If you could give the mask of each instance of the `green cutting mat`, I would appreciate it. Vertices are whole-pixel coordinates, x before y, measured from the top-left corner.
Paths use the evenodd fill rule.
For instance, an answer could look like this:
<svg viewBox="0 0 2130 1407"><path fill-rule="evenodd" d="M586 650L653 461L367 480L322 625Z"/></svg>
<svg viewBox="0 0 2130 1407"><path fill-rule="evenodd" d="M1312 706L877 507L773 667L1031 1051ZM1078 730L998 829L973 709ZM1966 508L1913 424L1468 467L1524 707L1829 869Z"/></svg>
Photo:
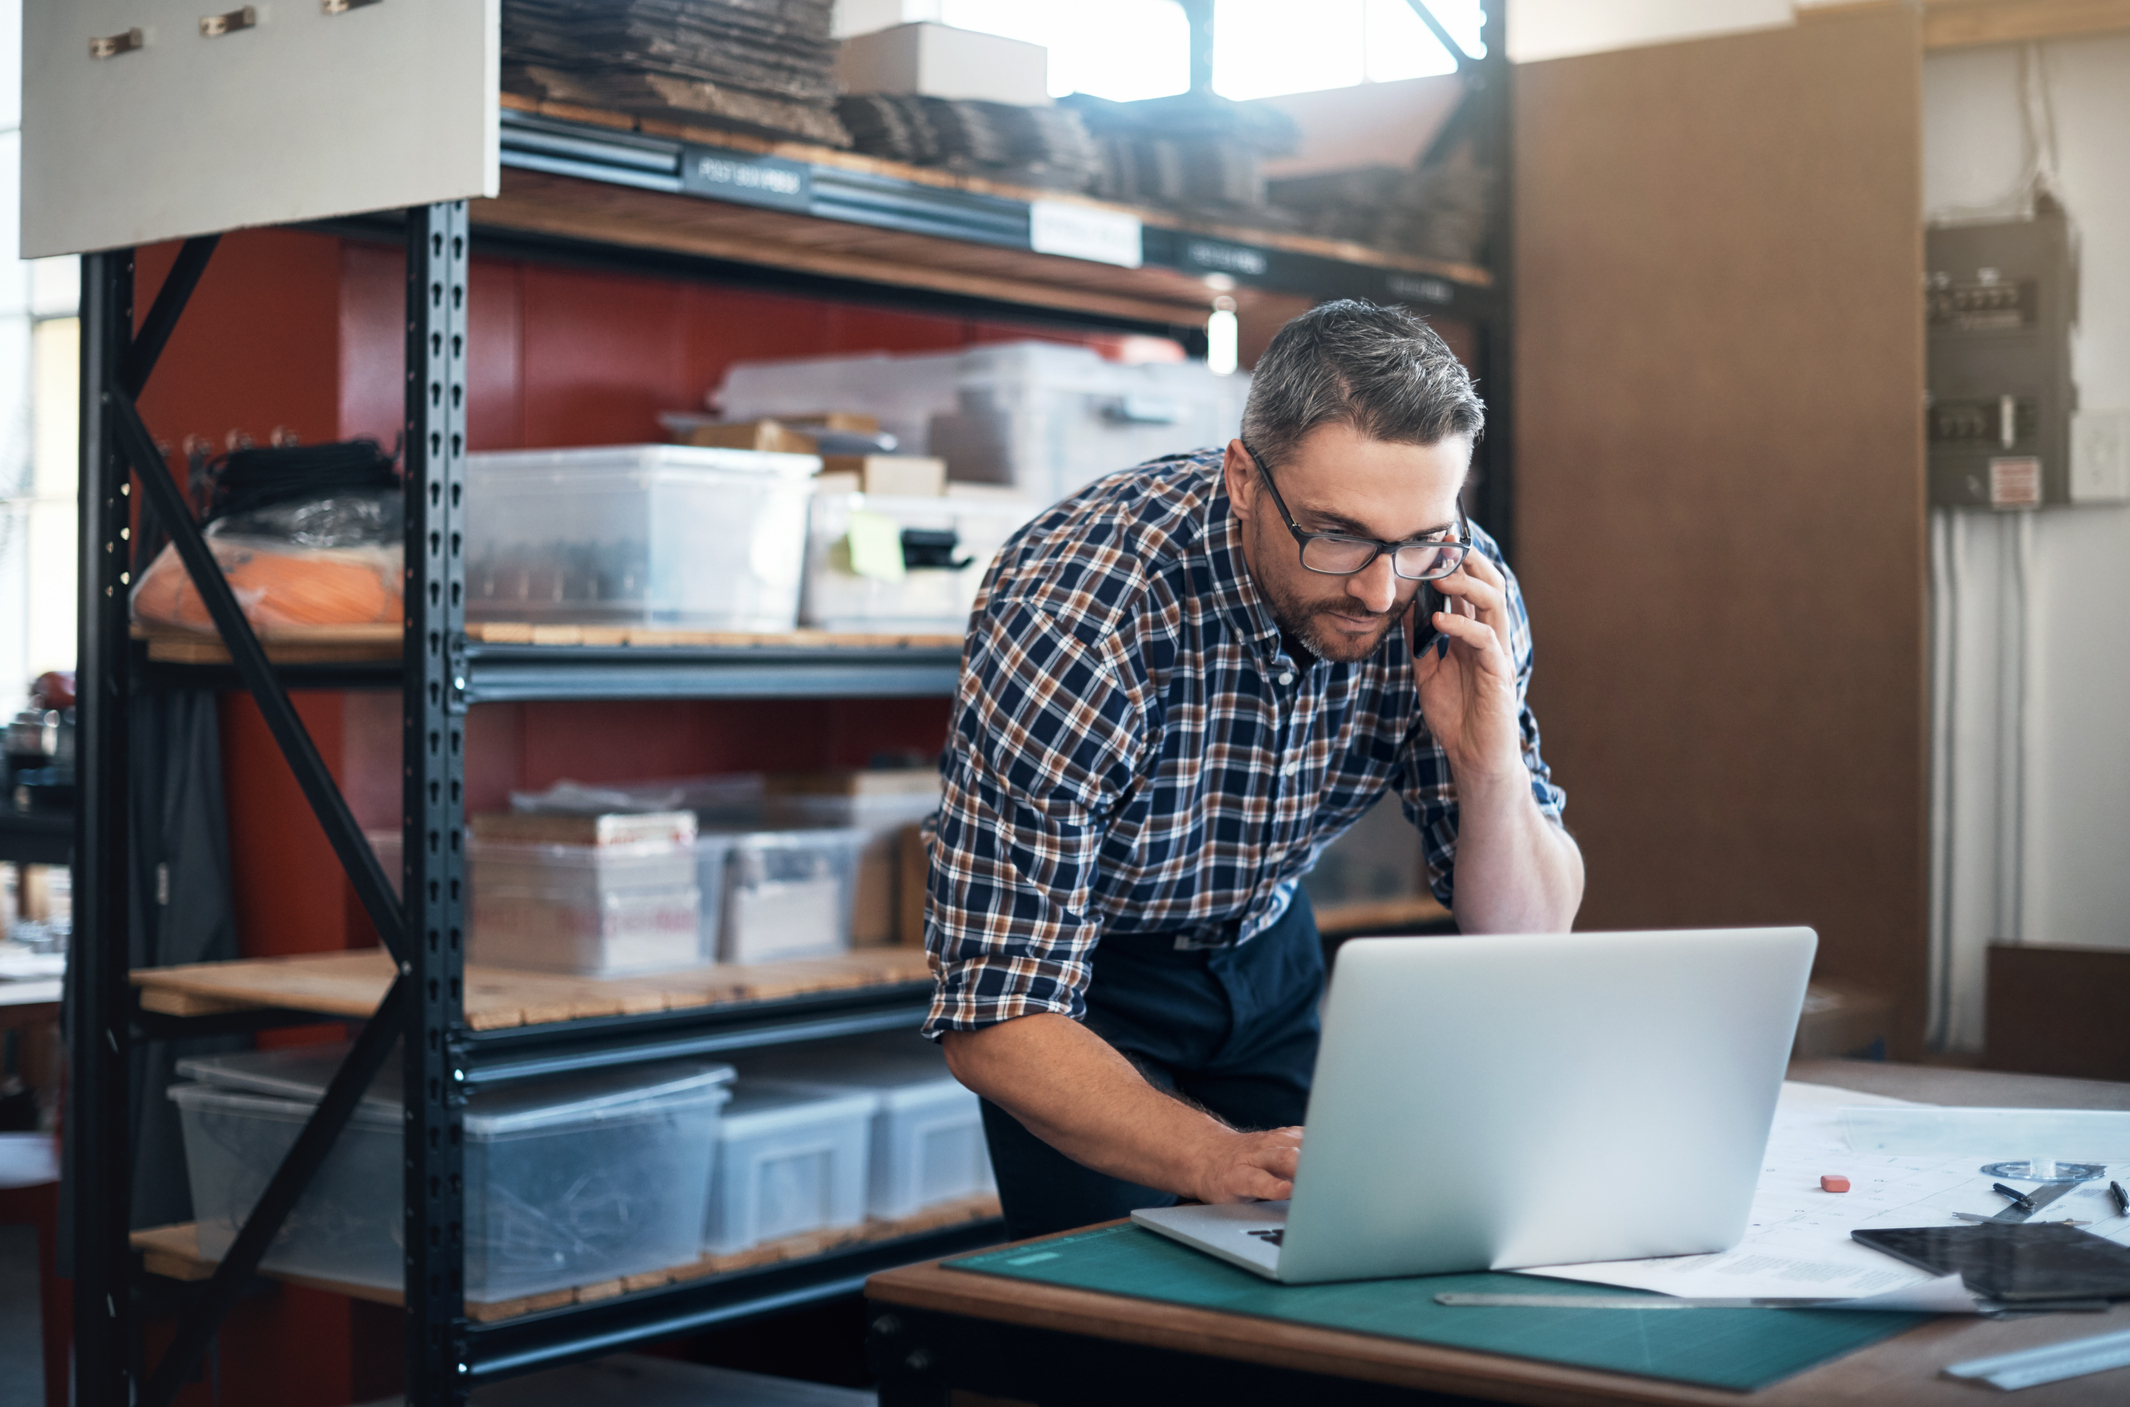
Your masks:
<svg viewBox="0 0 2130 1407"><path fill-rule="evenodd" d="M1922 1323L1929 1316L1873 1312L1709 1309L1666 1311L1443 1307L1432 1300L1438 1292L1632 1294L1589 1284L1496 1273L1483 1273L1297 1286L1281 1285L1127 1223L1024 1246L963 1256L942 1263L955 1269L1419 1342L1744 1391L1753 1390Z"/></svg>

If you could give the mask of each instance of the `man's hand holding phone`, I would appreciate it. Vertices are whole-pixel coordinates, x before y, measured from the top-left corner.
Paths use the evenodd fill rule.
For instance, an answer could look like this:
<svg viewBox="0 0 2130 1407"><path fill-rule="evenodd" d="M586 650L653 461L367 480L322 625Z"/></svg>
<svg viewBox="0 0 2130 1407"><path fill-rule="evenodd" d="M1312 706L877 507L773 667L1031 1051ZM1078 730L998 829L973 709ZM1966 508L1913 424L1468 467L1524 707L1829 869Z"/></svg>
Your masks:
<svg viewBox="0 0 2130 1407"><path fill-rule="evenodd" d="M1407 627L1414 646L1422 712L1431 733L1446 755L1461 792L1511 779L1524 786L1515 666L1511 648L1506 582L1500 569L1482 553L1473 550L1453 574L1427 584L1415 601ZM1430 604L1441 608L1428 614Z"/></svg>

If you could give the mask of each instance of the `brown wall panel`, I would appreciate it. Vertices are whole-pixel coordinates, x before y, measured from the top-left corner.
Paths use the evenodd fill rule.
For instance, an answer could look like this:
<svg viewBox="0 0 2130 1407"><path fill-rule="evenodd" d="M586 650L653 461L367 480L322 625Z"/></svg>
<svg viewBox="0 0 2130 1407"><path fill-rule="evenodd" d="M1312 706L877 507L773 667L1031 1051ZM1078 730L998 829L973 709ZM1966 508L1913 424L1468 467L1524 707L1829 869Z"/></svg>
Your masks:
<svg viewBox="0 0 2130 1407"><path fill-rule="evenodd" d="M1517 71L1518 561L1539 644L1533 701L1590 870L1583 928L1808 922L1821 933L1819 972L1883 991L1897 1002L1896 1050L1918 1048L1925 980L1926 865L1925 524L1921 446L1920 48L1914 16L1894 9L1808 26L1527 65Z"/></svg>
<svg viewBox="0 0 2130 1407"><path fill-rule="evenodd" d="M2061 945L1991 945L1987 953L1985 1068L2091 1079L2130 1080L2130 966L2130 949Z"/></svg>

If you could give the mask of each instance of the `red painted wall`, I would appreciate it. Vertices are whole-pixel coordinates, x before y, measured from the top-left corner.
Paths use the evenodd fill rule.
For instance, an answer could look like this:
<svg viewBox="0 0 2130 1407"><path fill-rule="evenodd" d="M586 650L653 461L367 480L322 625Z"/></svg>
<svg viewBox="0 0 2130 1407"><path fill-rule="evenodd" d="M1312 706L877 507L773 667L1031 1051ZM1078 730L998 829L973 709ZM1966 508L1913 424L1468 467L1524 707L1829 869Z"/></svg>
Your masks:
<svg viewBox="0 0 2130 1407"><path fill-rule="evenodd" d="M733 286L600 272L514 260L476 259L469 299L469 444L478 450L660 441L659 411L700 408L731 362L745 359L854 352L935 350L1022 337L1082 341L1114 355L1126 339L1112 335L1061 337L1055 330L848 304ZM512 788L543 787L560 778L597 781L747 769L793 769L862 764L879 751L936 750L944 739L944 700L742 703L624 703L486 706L475 709L468 724L468 809L503 807ZM402 259L396 246L348 241L339 249L339 434L394 437L401 413ZM358 773L373 777L396 772L397 732L367 724L358 730L386 751L364 750ZM380 796L370 807L352 797L365 824L392 825L397 798ZM396 700L349 699L348 714L396 713Z"/></svg>
<svg viewBox="0 0 2130 1407"><path fill-rule="evenodd" d="M470 296L469 439L474 450L659 440L658 411L698 407L736 359L849 352L935 350L1023 336L1083 341L1114 354L1125 339L849 304L740 287L590 271L512 260L476 259ZM263 443L280 427L310 442L366 434L394 444L401 420L404 286L398 246L286 231L253 231L227 237L201 284L142 405L151 428L172 448L198 434L220 449L234 430ZM545 786L557 779L626 780L661 774L862 764L878 751L934 750L945 736L942 700L485 706L469 722L469 809L502 807L513 788ZM352 922L340 870L249 700L230 694L221 707L239 933L247 955L318 951L374 941L359 916ZM366 827L397 824L397 696L389 694L299 695L298 708ZM139 306L145 309L175 250L163 245L141 253Z"/></svg>
<svg viewBox="0 0 2130 1407"><path fill-rule="evenodd" d="M469 435L474 450L660 440L657 411L698 407L731 362L742 358L939 349L1026 336L1058 338L1056 331L852 305L747 288L628 276L507 260L477 259L472 270ZM235 429L264 444L279 426L312 443L367 434L393 445L401 422L404 292L398 247L307 233L254 230L225 238L141 403L149 428L173 450L194 433L221 448ZM477 706L468 719L468 810L501 808L512 788L746 769L793 769L862 764L879 750L936 750L945 739L945 700L809 701L608 703ZM224 695L221 721L238 933L247 956L322 951L376 941L323 837L248 697ZM352 1346L381 1339L343 1297L285 1286L241 1306L220 1335L219 1396L197 1383L180 1398L185 1407L337 1407L380 1374ZM397 692L298 694L298 710L366 828L398 825L399 701ZM145 311L176 246L141 251L137 303ZM1124 339L1091 335L1081 339L1114 355Z"/></svg>

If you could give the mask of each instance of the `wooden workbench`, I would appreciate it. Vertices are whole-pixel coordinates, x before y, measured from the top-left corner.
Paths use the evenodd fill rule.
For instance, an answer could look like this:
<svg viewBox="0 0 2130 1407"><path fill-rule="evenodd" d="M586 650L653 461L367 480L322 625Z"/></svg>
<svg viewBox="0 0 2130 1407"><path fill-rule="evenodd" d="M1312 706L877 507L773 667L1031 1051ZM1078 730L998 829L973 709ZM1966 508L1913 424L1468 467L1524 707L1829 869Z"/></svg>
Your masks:
<svg viewBox="0 0 2130 1407"><path fill-rule="evenodd" d="M2130 1303L2103 1315L2070 1314L1999 1320L1947 1316L1749 1394L1454 1349L944 1269L936 1261L878 1274L868 1282L870 1354L881 1379L881 1407L943 1404L973 1395L1044 1404L1206 1401L1233 1407L1249 1404L1512 1403L1583 1407L1655 1404L1672 1407L1819 1407L1831 1404L1906 1407L1986 1403L2000 1395L1987 1386L1943 1378L1939 1370L1951 1363L2130 1327ZM2130 1109L2130 1085L1849 1061L1799 1061L1790 1078L1926 1102L2008 1106ZM2130 1402L2130 1368L2022 1390L2018 1407L2099 1407Z"/></svg>

